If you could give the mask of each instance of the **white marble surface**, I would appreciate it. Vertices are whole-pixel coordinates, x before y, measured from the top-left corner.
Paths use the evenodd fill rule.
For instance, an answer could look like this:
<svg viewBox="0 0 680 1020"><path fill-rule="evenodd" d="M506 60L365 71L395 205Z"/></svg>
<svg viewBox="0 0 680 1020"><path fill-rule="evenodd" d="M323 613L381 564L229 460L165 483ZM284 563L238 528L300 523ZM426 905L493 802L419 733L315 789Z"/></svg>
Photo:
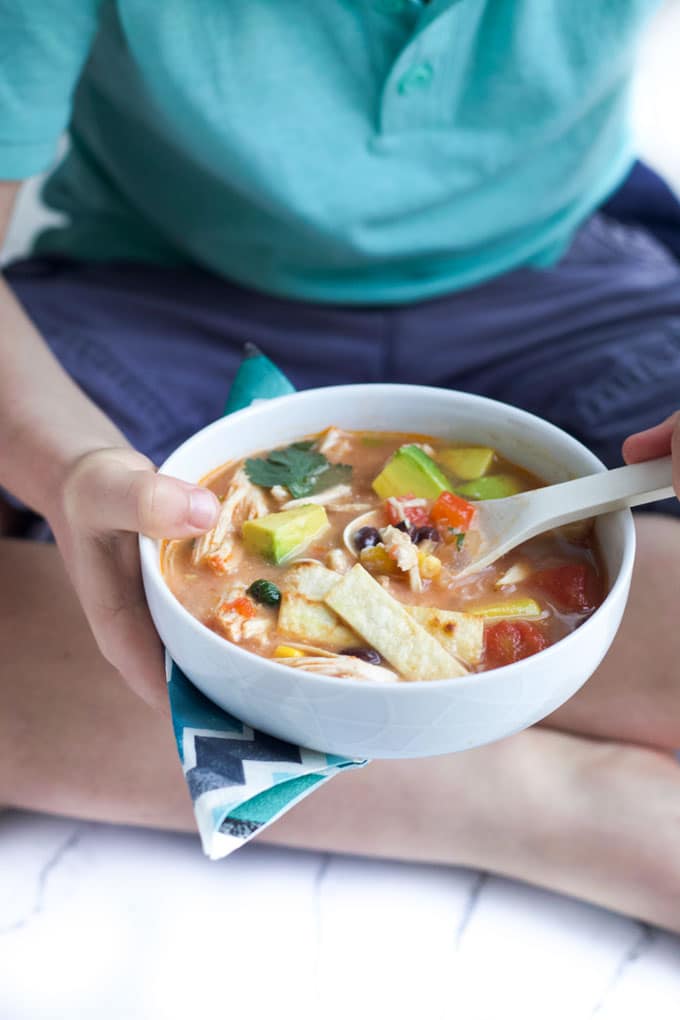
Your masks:
<svg viewBox="0 0 680 1020"><path fill-rule="evenodd" d="M631 920L568 899L462 869L402 865L249 846L219 864L204 860L195 837L169 835L18 813L0 815L0 1017L5 1020L177 1020L191 1017L313 1018L468 1020L676 1020L680 1014L680 938L648 929Z"/></svg>
<svg viewBox="0 0 680 1020"><path fill-rule="evenodd" d="M203 858L196 839L10 812L0 814L0 1020L186 1020L190 1017L308 1018L387 1020L677 1020L680 1016L680 939L595 908L511 882L458 869L400 865L248 846L226 861L213 864ZM663 8L643 48L636 98L636 122L642 153L680 189L680 132L676 110L680 86L680 2L674 0ZM35 184L23 195L5 256L21 251L36 222Z"/></svg>

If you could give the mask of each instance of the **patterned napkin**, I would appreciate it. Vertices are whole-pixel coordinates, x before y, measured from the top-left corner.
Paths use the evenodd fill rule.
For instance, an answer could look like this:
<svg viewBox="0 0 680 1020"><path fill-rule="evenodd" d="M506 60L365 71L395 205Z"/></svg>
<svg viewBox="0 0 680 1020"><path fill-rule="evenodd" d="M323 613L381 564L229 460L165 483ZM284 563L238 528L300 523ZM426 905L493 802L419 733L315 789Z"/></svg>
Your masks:
<svg viewBox="0 0 680 1020"><path fill-rule="evenodd" d="M191 797L204 851L213 860L227 856L284 813L305 796L343 770L364 765L364 760L348 759L296 746L250 728L216 706L197 690L170 657L166 655L168 690L178 751ZM252 345L247 345L244 359L232 385L224 413L232 413L256 401L294 392L293 386L271 361Z"/></svg>

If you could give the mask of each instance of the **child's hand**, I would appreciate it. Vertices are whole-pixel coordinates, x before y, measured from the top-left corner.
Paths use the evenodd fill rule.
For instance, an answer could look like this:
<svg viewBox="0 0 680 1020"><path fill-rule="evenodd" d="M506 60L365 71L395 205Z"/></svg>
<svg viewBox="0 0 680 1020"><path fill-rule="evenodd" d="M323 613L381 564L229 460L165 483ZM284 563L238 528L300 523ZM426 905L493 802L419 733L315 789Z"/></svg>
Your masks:
<svg viewBox="0 0 680 1020"><path fill-rule="evenodd" d="M680 499L680 411L677 411L662 423L649 429L630 436L625 440L622 450L625 461L631 463L662 457L672 453L673 461L673 481L676 494Z"/></svg>
<svg viewBox="0 0 680 1020"><path fill-rule="evenodd" d="M158 474L149 460L129 448L101 449L81 457L67 474L47 517L101 653L119 670L131 688L153 706L168 713L161 645L148 611L142 586L136 532L157 538L178 538L199 535L214 526L220 504L209 490Z"/></svg>

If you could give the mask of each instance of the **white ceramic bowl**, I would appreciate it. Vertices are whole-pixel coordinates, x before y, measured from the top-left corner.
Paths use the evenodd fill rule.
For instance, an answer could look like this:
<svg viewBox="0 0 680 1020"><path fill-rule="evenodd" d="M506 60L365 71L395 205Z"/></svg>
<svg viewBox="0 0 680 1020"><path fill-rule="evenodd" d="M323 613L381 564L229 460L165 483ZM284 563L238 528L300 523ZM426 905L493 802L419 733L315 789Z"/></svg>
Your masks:
<svg viewBox="0 0 680 1020"><path fill-rule="evenodd" d="M204 694L245 723L293 743L351 757L395 758L425 756L467 749L507 736L540 720L572 696L591 675L609 648L620 622L629 589L635 547L634 528L629 510L599 518L597 530L609 577L609 592L603 603L586 622L562 641L527 659L503 668L455 679L387 684L321 677L293 669L243 650L202 625L183 607L167 587L160 571L159 542L143 537L139 540L146 597L158 632L175 661ZM352 429L416 432L496 447L511 460L551 482L603 470L603 464L579 442L545 421L507 405L457 391L405 385L367 384L310 390L258 404L209 425L182 444L161 467L162 472L194 483L225 461L290 442L331 425Z"/></svg>

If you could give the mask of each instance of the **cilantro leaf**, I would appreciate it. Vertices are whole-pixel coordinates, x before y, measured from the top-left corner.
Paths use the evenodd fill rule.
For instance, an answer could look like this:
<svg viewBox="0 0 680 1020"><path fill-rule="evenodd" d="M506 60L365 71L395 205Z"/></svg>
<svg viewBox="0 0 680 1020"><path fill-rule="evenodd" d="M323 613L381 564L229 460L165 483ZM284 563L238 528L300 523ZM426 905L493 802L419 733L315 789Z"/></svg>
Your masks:
<svg viewBox="0 0 680 1020"><path fill-rule="evenodd" d="M448 530L453 535L456 545L457 551L461 550L465 540L466 534L459 529L450 527Z"/></svg>
<svg viewBox="0 0 680 1020"><path fill-rule="evenodd" d="M327 459L321 454L310 449L308 443L297 443L284 448L272 451L264 458L250 458L246 460L245 469L250 480L255 484L270 488L279 485L286 487L294 498L308 494L312 489L316 476L327 467Z"/></svg>
<svg viewBox="0 0 680 1020"><path fill-rule="evenodd" d="M317 476L311 494L316 494L329 488L336 485L348 482L352 472L352 466L343 464L330 464Z"/></svg>
<svg viewBox="0 0 680 1020"><path fill-rule="evenodd" d="M280 485L287 488L293 498L299 498L322 491L330 486L346 480L351 470L351 465L331 465L324 455L313 449L313 441L301 441L284 448L271 451L265 458L248 458L245 463L245 470L251 482L266 488Z"/></svg>

